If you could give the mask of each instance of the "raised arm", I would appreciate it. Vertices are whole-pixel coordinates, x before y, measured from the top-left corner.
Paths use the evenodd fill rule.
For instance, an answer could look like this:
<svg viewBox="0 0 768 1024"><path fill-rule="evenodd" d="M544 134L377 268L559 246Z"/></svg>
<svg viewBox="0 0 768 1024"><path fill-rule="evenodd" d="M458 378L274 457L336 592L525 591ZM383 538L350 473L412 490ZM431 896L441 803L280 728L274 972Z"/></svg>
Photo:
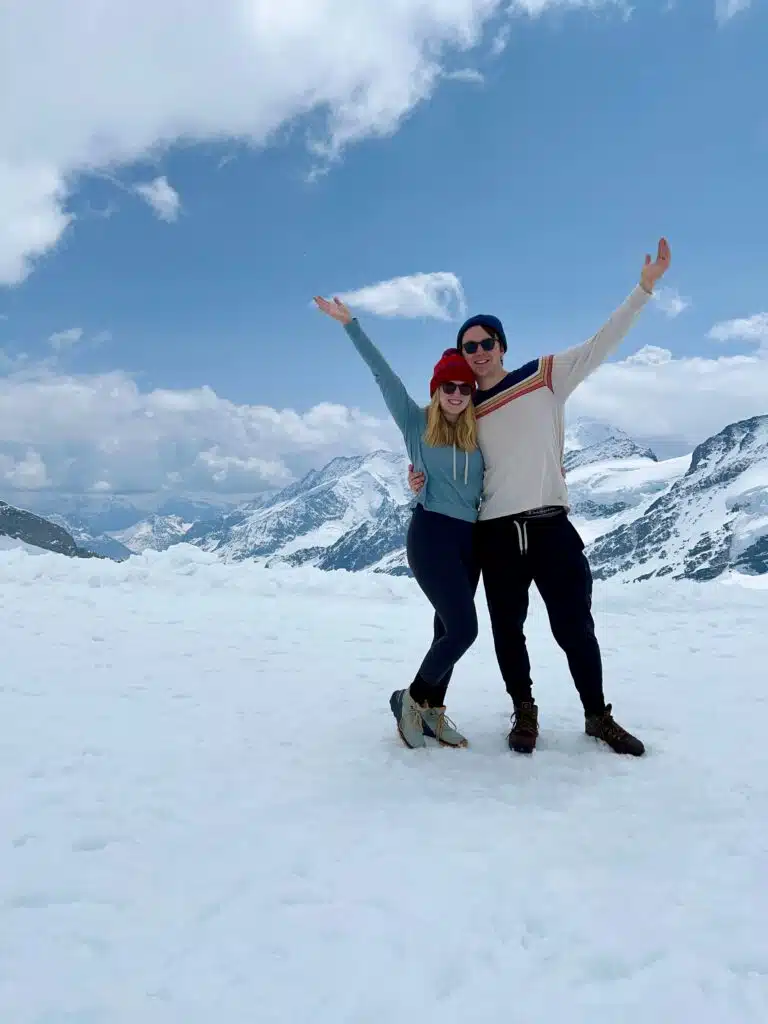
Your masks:
<svg viewBox="0 0 768 1024"><path fill-rule="evenodd" d="M552 356L552 390L563 402L583 380L598 368L601 364L619 345L652 295L654 286L669 267L671 256L667 241L661 238L655 263L647 254L639 283L598 332L585 342Z"/></svg>
<svg viewBox="0 0 768 1024"><path fill-rule="evenodd" d="M346 306L336 298L332 303L320 297L315 297L315 301L319 309L343 325L346 332L357 350L371 370L380 389L388 409L400 430L405 434L413 423L421 420L423 413L415 401L411 398L400 379L393 371L378 349L368 337Z"/></svg>

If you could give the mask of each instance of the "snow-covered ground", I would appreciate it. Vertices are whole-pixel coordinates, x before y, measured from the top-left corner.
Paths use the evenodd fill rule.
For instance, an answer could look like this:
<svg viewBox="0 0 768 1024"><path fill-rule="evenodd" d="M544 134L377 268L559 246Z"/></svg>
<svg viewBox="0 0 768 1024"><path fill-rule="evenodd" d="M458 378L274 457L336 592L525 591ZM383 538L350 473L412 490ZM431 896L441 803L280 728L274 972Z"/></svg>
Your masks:
<svg viewBox="0 0 768 1024"><path fill-rule="evenodd" d="M649 747L646 759L621 759L587 739L563 657L553 644L537 599L528 631L543 725L539 750L529 759L506 748L508 704L494 660L481 596L481 639L455 672L448 709L473 743L468 750L407 751L399 744L386 701L393 686L409 681L430 632L430 612L410 579L224 564L185 545L117 563L0 550L1 717L0 764L0 1022L14 1024L383 1024L422 1021L438 1024L764 1024L768 1017L768 686L768 590L716 584L598 585L594 604L606 663L607 690L619 720L637 731Z"/></svg>

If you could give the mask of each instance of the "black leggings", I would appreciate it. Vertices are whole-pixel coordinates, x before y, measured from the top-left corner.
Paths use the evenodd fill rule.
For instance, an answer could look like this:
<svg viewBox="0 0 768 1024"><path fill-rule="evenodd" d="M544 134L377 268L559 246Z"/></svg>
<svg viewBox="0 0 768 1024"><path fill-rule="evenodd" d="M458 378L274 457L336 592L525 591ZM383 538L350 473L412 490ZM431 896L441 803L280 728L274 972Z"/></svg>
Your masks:
<svg viewBox="0 0 768 1024"><path fill-rule="evenodd" d="M426 702L436 708L444 704L446 691L455 665L477 638L478 625L474 599L480 572L475 550L475 524L426 510L419 504L415 508L408 531L406 548L408 563L419 586L435 610L433 642L411 687L411 695L420 703Z"/></svg>

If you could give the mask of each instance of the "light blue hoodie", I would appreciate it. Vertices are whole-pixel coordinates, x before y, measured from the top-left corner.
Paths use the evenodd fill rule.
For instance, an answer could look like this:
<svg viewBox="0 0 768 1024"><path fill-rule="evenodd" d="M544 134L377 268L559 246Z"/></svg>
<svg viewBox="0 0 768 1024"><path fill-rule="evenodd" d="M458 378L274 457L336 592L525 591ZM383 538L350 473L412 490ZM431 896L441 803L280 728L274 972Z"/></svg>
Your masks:
<svg viewBox="0 0 768 1024"><path fill-rule="evenodd" d="M392 370L380 352L354 319L344 327L354 345L371 370L392 416L404 438L408 455L415 468L425 473L426 483L415 500L428 510L470 522L477 520L483 486L484 464L479 448L471 453L462 452L454 446L432 447L423 440L428 413L411 398L400 379Z"/></svg>

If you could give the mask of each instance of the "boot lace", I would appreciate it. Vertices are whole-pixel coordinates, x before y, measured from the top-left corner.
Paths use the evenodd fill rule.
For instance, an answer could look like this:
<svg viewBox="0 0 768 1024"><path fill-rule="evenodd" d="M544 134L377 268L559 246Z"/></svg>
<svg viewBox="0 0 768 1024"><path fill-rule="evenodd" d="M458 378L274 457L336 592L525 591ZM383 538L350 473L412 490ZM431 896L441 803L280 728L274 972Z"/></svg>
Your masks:
<svg viewBox="0 0 768 1024"><path fill-rule="evenodd" d="M447 716L444 708L439 709L429 709L437 715L434 724L434 729L435 733L438 738L442 736L446 726L458 734L458 730L456 724Z"/></svg>
<svg viewBox="0 0 768 1024"><path fill-rule="evenodd" d="M625 740L630 738L630 734L618 724L612 716L612 705L608 704L602 716L598 718L600 730L604 738L616 740Z"/></svg>
<svg viewBox="0 0 768 1024"><path fill-rule="evenodd" d="M526 703L521 705L515 709L513 720L513 732L520 735L535 735L537 727L537 717L534 705Z"/></svg>
<svg viewBox="0 0 768 1024"><path fill-rule="evenodd" d="M423 723L422 713L423 709L411 698L405 701L405 706L403 710L403 717L416 731L421 731Z"/></svg>

